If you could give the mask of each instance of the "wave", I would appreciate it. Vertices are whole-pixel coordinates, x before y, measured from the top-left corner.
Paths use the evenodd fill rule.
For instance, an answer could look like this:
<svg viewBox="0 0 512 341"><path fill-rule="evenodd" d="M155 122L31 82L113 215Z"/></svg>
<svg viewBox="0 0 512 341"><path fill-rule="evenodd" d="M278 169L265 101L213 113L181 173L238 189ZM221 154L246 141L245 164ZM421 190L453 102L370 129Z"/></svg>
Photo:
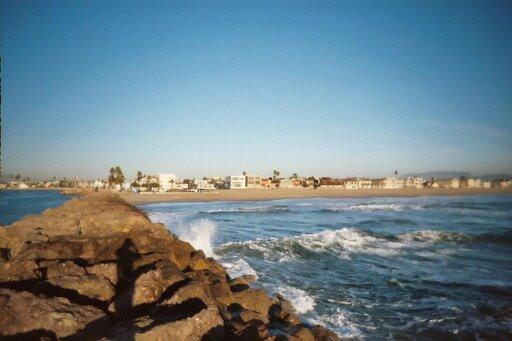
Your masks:
<svg viewBox="0 0 512 341"><path fill-rule="evenodd" d="M230 277L233 278L240 277L246 275L252 275L256 277L257 280L258 278L256 271L245 261L241 257L234 262L232 263L226 262L222 262L222 264L226 269Z"/></svg>
<svg viewBox="0 0 512 341"><path fill-rule="evenodd" d="M177 224L173 231L180 239L190 243L194 248L199 250L203 250L207 257L211 257L215 256L213 250L213 238L215 234L216 230L216 226L214 222L210 220L204 219L199 219L201 220L194 221L188 224Z"/></svg>
<svg viewBox="0 0 512 341"><path fill-rule="evenodd" d="M512 243L512 236L510 233L506 234L492 234L470 235L457 232L453 232L434 230L420 230L396 236L396 239L402 242L427 242L431 243L442 242L465 243L477 242L478 243Z"/></svg>
<svg viewBox="0 0 512 341"><path fill-rule="evenodd" d="M404 204L359 204L355 205L346 205L348 206L343 205L339 206L340 205L331 205L333 206L320 210L323 212L332 212L355 211L392 211L415 210L423 210L426 208L422 205Z"/></svg>
<svg viewBox="0 0 512 341"><path fill-rule="evenodd" d="M334 313L321 315L309 318L308 322L312 324L319 324L327 328L335 330L340 337L352 339L353 338L357 339L363 336L362 332L358 328L356 323L352 322L352 318L348 311L344 310L338 307Z"/></svg>
<svg viewBox="0 0 512 341"><path fill-rule="evenodd" d="M301 289L286 285L278 285L275 291L280 294L289 301L290 301L293 306L298 313L302 314L312 310L314 310L316 304L314 298L310 296L307 292Z"/></svg>
<svg viewBox="0 0 512 341"><path fill-rule="evenodd" d="M278 206L269 206L247 207L242 207L222 209L210 209L212 210L194 212L194 213L211 214L218 214L241 213L270 213L289 212L291 211L289 207L284 205Z"/></svg>

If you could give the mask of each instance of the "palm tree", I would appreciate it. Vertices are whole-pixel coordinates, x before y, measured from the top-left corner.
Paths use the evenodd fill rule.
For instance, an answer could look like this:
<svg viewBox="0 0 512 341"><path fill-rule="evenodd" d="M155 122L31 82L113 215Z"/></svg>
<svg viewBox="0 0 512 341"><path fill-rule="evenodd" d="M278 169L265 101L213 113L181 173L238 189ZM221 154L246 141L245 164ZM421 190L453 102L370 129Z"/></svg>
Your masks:
<svg viewBox="0 0 512 341"><path fill-rule="evenodd" d="M142 179L143 175L141 171L138 171L136 175L138 181L140 181Z"/></svg>
<svg viewBox="0 0 512 341"><path fill-rule="evenodd" d="M281 173L277 170L273 170L273 177L275 181L276 179L280 174Z"/></svg>

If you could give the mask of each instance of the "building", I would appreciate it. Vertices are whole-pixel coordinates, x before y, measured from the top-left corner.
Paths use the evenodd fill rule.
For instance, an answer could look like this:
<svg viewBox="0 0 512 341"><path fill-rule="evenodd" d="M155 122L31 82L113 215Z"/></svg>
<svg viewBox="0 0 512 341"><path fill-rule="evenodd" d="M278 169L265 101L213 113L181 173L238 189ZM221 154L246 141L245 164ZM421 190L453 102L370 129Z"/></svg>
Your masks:
<svg viewBox="0 0 512 341"><path fill-rule="evenodd" d="M425 186L423 185L424 181L423 178L415 177L408 177L404 182L404 187L409 188L414 188L421 189Z"/></svg>
<svg viewBox="0 0 512 341"><path fill-rule="evenodd" d="M455 178L453 179L452 179L450 184L449 187L454 188L459 188L460 186L460 179L456 178Z"/></svg>
<svg viewBox="0 0 512 341"><path fill-rule="evenodd" d="M261 182L261 187L264 188L276 188L278 187L278 183L271 178L270 177L267 179L262 179Z"/></svg>
<svg viewBox="0 0 512 341"><path fill-rule="evenodd" d="M373 179L371 180L371 184L372 188L376 188L381 189L384 187L384 178L379 178L377 179Z"/></svg>
<svg viewBox="0 0 512 341"><path fill-rule="evenodd" d="M214 183L212 180L204 179L203 180L199 180L197 183L197 189L200 190L215 190L216 188Z"/></svg>
<svg viewBox="0 0 512 341"><path fill-rule="evenodd" d="M357 182L358 189L371 189L372 187L372 182L370 179L362 178L360 179L358 179Z"/></svg>
<svg viewBox="0 0 512 341"><path fill-rule="evenodd" d="M345 189L358 189L358 180L355 178L348 178L343 180Z"/></svg>
<svg viewBox="0 0 512 341"><path fill-rule="evenodd" d="M297 178L288 178L286 179L282 179L279 186L281 188L302 188L302 180Z"/></svg>
<svg viewBox="0 0 512 341"><path fill-rule="evenodd" d="M262 179L260 176L250 175L246 175L246 188L262 188L261 183Z"/></svg>
<svg viewBox="0 0 512 341"><path fill-rule="evenodd" d="M329 177L321 177L319 181L319 184L321 188L345 188L345 185L343 180L339 179L333 179Z"/></svg>
<svg viewBox="0 0 512 341"><path fill-rule="evenodd" d="M482 183L482 187L485 188L491 188L491 181L483 181Z"/></svg>
<svg viewBox="0 0 512 341"><path fill-rule="evenodd" d="M383 180L383 188L386 189L400 189L404 188L404 181L403 179L399 179L392 177L391 177Z"/></svg>
<svg viewBox="0 0 512 341"><path fill-rule="evenodd" d="M499 182L499 187L502 188L507 188L512 187L512 180L503 180Z"/></svg>
<svg viewBox="0 0 512 341"><path fill-rule="evenodd" d="M228 176L226 179L227 183L229 183L229 188L232 189L242 189L246 188L246 175L244 174L239 174L241 175L236 175ZM260 183L261 185L261 181L260 179Z"/></svg>
<svg viewBox="0 0 512 341"><path fill-rule="evenodd" d="M104 189L108 187L108 185L105 181L101 180L95 180L92 185L93 188L96 189Z"/></svg>
<svg viewBox="0 0 512 341"><path fill-rule="evenodd" d="M468 188L479 188L483 187L482 181L479 179L474 179L470 178L469 180L468 178Z"/></svg>
<svg viewBox="0 0 512 341"><path fill-rule="evenodd" d="M19 189L28 189L29 187L29 185L25 184L27 183L21 182L18 186Z"/></svg>
<svg viewBox="0 0 512 341"><path fill-rule="evenodd" d="M171 173L159 173L157 176L158 183L160 187L160 190L164 191L168 191L174 189L174 184L176 181L176 175Z"/></svg>
<svg viewBox="0 0 512 341"><path fill-rule="evenodd" d="M314 177L309 177L305 182L306 187L311 188L313 189L318 187L319 185L319 181Z"/></svg>

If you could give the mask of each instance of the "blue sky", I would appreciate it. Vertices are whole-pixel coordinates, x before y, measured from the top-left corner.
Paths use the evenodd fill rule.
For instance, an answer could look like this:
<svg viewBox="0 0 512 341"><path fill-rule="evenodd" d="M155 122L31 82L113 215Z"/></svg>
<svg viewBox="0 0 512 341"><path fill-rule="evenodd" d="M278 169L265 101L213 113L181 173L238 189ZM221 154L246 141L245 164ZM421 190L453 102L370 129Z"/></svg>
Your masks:
<svg viewBox="0 0 512 341"><path fill-rule="evenodd" d="M131 178L138 169L145 173L174 172L183 177L236 174L242 170L267 176L276 168L283 174L350 176L387 176L397 169L401 173L435 170L465 170L477 173L511 172L512 166L512 6L509 1L313 1L177 1L1 1L3 171L35 177L62 176L103 177L111 165L120 165Z"/></svg>

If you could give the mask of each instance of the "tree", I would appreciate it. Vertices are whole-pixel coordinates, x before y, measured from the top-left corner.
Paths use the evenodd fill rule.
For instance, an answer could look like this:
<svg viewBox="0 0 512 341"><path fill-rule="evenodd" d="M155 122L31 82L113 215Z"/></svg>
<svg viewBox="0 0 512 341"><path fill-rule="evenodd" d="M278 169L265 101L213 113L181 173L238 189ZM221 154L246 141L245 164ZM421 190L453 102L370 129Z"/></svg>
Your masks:
<svg viewBox="0 0 512 341"><path fill-rule="evenodd" d="M280 174L280 172L276 170L273 170L273 177L275 181L276 179Z"/></svg>
<svg viewBox="0 0 512 341"><path fill-rule="evenodd" d="M295 179L299 178L298 177L298 174L297 173L293 173L291 177Z"/></svg>
<svg viewBox="0 0 512 341"><path fill-rule="evenodd" d="M112 167L110 168L108 180L109 186L121 185L124 183L125 179L124 175L120 167L116 166L117 167Z"/></svg>
<svg viewBox="0 0 512 341"><path fill-rule="evenodd" d="M18 180L16 181L20 180L21 176L22 175L18 174L15 176L15 180Z"/></svg>
<svg viewBox="0 0 512 341"><path fill-rule="evenodd" d="M136 175L137 181L140 181L142 179L143 175L141 171L138 171Z"/></svg>
<svg viewBox="0 0 512 341"><path fill-rule="evenodd" d="M394 172L395 175L398 175L398 171L396 169Z"/></svg>

